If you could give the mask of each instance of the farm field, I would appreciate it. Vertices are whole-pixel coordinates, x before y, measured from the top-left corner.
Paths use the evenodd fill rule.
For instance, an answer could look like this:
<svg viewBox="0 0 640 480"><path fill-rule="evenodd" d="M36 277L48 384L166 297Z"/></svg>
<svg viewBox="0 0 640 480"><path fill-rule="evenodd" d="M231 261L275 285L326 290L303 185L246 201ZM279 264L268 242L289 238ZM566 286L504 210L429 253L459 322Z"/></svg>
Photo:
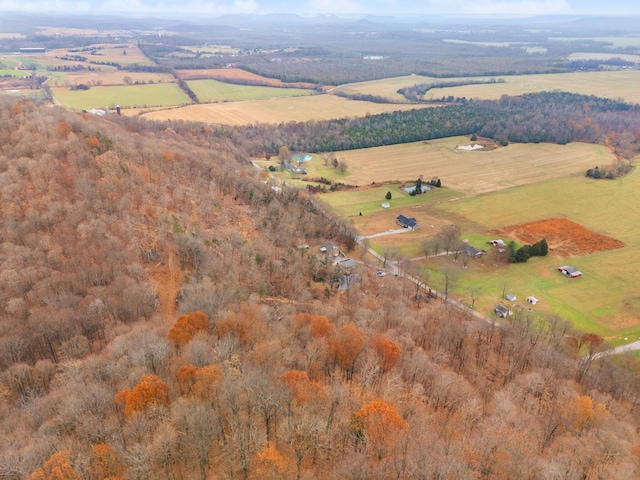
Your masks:
<svg viewBox="0 0 640 480"><path fill-rule="evenodd" d="M620 37L597 37L577 38L573 37L569 38L563 37L550 37L549 40L552 41L558 41L573 42L581 40L591 40L597 42L603 42L612 43L611 48L638 47L640 47L640 37L636 36L622 36Z"/></svg>
<svg viewBox="0 0 640 480"><path fill-rule="evenodd" d="M503 95L519 95L536 92L558 90L587 95L594 95L606 98L621 99L633 103L640 103L640 89L636 88L640 81L640 71L635 70L619 71L586 72L553 74L542 74L506 76L502 75L494 78L504 80L504 83L495 83L442 88L434 88L425 94L426 99L435 99L447 96L488 99L498 99ZM477 77L465 79L457 78L441 78L437 79L428 77L409 76L377 81L352 84L336 88L343 89L349 93L356 93L377 95L400 101L407 101L400 95L396 93L399 88L411 86L415 84L480 79L487 80L491 77Z"/></svg>
<svg viewBox="0 0 640 480"><path fill-rule="evenodd" d="M216 79L223 78L233 80L241 80L259 82L265 85L270 85L276 87L286 86L303 88L308 87L313 87L313 84L305 83L285 83L280 80L262 76L237 68L219 68L215 69L203 69L181 70L177 70L178 77L184 80L194 80L206 78Z"/></svg>
<svg viewBox="0 0 640 480"><path fill-rule="evenodd" d="M572 53L569 57L570 60L596 60L605 61L613 59L618 58L624 61L636 64L640 64L640 55L629 54L615 53L597 53L579 52L577 53Z"/></svg>
<svg viewBox="0 0 640 480"><path fill-rule="evenodd" d="M624 343L624 338L637 339L640 335L640 295L637 290L640 279L640 214L635 207L640 180L640 174L636 171L621 179L596 181L582 177L559 178L479 197L467 198L449 203L439 204L434 208L444 216L462 217L473 221L488 237L498 237L490 230L500 228L512 231L514 225L549 218L566 218L596 233L609 236L624 243L623 247L580 256L556 254L554 242L549 242L550 252L548 257L531 259L525 264L516 264L492 267L488 255L481 269L477 260L471 262L477 266L460 273L456 295L463 296L474 286L483 290L487 298L477 306L489 313L500 299L504 284L520 298L533 295L542 300L533 310L557 313L580 328L600 335L615 343ZM569 279L556 272L559 265L572 265L584 273L583 278ZM435 279L444 262L449 268L459 268L444 258L431 262Z"/></svg>
<svg viewBox="0 0 640 480"><path fill-rule="evenodd" d="M145 117L154 120L165 120L170 119L190 121L198 121L215 124L234 125L244 125L258 122L275 124L292 121L300 122L314 120L328 120L337 118L365 116L367 113L376 114L400 110L408 110L422 107L426 108L430 106L380 104L350 100L332 95L311 95L311 96L223 103L202 105L194 105L175 109L156 111L144 114Z"/></svg>
<svg viewBox="0 0 640 480"><path fill-rule="evenodd" d="M60 86L79 85L79 84L108 86L115 85L126 85L127 83L125 79L127 76L134 85L136 82L148 84L157 83L176 83L175 78L170 74L163 74L151 72L130 72L114 70L93 71L67 72L50 72L53 78L47 82L52 87Z"/></svg>
<svg viewBox="0 0 640 480"><path fill-rule="evenodd" d="M310 95L316 92L308 89L280 88L260 86L248 86L226 83L215 80L194 80L186 82L197 96L200 101L209 103L216 102L226 102L269 99L274 98L284 98Z"/></svg>
<svg viewBox="0 0 640 480"><path fill-rule="evenodd" d="M409 103L407 99L402 95L397 93L397 90L404 87L412 86L416 84L433 83L444 80L431 77L416 75L411 75L407 76L395 77L378 80L341 85L328 90L329 93L334 92L343 92L347 94L358 94L379 96L387 98L391 101L402 103Z"/></svg>
<svg viewBox="0 0 640 480"><path fill-rule="evenodd" d="M636 287L640 282L640 212L635 206L640 185L640 172L634 171L625 177L613 180L593 180L584 176L584 170L597 164L604 165L614 160L612 154L602 146L583 144L569 144L573 151L556 150L557 145L511 144L507 147L484 152L458 152L453 149L468 140L464 136L430 142L337 153L350 165L343 182L354 184L357 177L362 181L363 189L323 194L319 197L365 236L399 228L394 220L400 214L417 219L420 226L416 231L370 238L369 245L381 255L393 248L407 259L424 256L420 243L433 237L444 225L454 223L462 227L461 239L466 239L474 247L489 251L482 259L453 260L453 256L415 261L431 270L429 285L438 290L443 290L445 272L454 279L449 296L471 306L474 293L476 310L491 316L496 305L502 301L503 289L519 298L514 304L527 305L518 315L555 314L572 322L577 328L600 335L613 344L627 343L640 337L640 295ZM549 243L550 255L533 258L525 264L500 264L487 242L496 238L523 243L537 241L536 235L544 235ZM361 163L376 174L376 180L397 179L403 171L408 181L423 173L426 180L435 173L446 187L413 197L401 191L398 183L369 188L369 170L359 171ZM472 153L489 157L503 154L513 147L512 154L486 163L466 162L460 172L446 170L455 167L456 155ZM569 279L556 270L560 265L572 265L584 273L580 279ZM551 156L567 170L553 170L553 165L532 167L540 156ZM529 295L535 295L541 301L533 307L523 301ZM491 177L508 179L514 188L509 188L500 181L489 183ZM421 164L419 158L428 158L426 148L435 151L434 159ZM387 191L391 192L390 208L381 208ZM547 169L549 177L541 178L535 172ZM426 166L428 171L412 170L414 164ZM489 169L488 179L477 178ZM402 165L404 157L415 159ZM581 165L586 155L590 159Z"/></svg>
<svg viewBox="0 0 640 480"><path fill-rule="evenodd" d="M156 106L166 106L190 103L189 99L176 83L166 84L118 86L95 86L85 91L81 90L73 91L68 88L51 88L55 97L60 103L69 108L79 110L95 108L114 107L119 104L122 108L133 107Z"/></svg>
<svg viewBox="0 0 640 480"><path fill-rule="evenodd" d="M464 151L455 148L473 143L466 137L453 137L439 140L337 152L337 156L347 161L348 169L343 181L350 184L363 185L390 180L415 180L422 174L427 181L433 176L438 176L443 181L443 186L469 194L480 194L514 187L566 175L583 175L587 168L611 163L615 158L605 146L582 143L572 143L564 146L553 144L513 144L488 150ZM496 145L491 142L485 142L489 148Z"/></svg>

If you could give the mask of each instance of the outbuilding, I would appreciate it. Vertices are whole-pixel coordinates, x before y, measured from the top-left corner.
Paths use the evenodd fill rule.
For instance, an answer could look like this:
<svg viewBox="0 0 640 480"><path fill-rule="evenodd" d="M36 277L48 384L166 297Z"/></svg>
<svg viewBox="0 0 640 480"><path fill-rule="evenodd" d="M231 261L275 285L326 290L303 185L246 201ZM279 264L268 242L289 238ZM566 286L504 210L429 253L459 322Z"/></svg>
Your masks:
<svg viewBox="0 0 640 480"><path fill-rule="evenodd" d="M497 305L494 311L499 317L504 318L508 317L508 316L512 315L512 311L510 310L505 306L501 304Z"/></svg>
<svg viewBox="0 0 640 480"><path fill-rule="evenodd" d="M581 272L574 267L570 266L560 266L562 267L558 267L558 269L561 273L570 278L577 278L582 276L582 272Z"/></svg>
<svg viewBox="0 0 640 480"><path fill-rule="evenodd" d="M539 300L536 297L532 296L528 296L526 299L527 302L533 305L535 305L537 304Z"/></svg>

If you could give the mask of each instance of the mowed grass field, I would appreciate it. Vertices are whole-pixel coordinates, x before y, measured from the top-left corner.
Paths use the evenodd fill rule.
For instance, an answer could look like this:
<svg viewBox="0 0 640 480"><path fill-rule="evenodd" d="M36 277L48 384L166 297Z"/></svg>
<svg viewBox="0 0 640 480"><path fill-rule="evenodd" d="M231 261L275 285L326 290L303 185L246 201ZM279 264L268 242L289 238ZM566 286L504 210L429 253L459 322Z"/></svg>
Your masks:
<svg viewBox="0 0 640 480"><path fill-rule="evenodd" d="M436 99L447 96L488 99L498 99L503 95L521 95L527 93L558 90L587 95L593 95L606 98L621 99L633 103L640 103L640 71L635 70L619 71L583 72L574 73L498 76L492 78L504 80L504 83L499 83L472 85L431 89L425 95L426 99ZM476 77L467 79L455 78L435 78L416 76L406 76L376 81L345 85L338 88L350 93L357 93L377 95L400 101L407 101L396 91L400 88L412 86L416 84L471 80L487 80L491 77Z"/></svg>
<svg viewBox="0 0 640 480"><path fill-rule="evenodd" d="M79 110L95 108L114 107L118 104L122 107L167 106L185 104L191 101L176 83L166 83L162 84L119 86L98 86L92 87L88 90L73 91L68 88L51 88L56 99L63 105L69 108Z"/></svg>
<svg viewBox="0 0 640 480"><path fill-rule="evenodd" d="M209 103L216 102L226 102L269 99L274 98L283 98L312 95L314 92L312 90L291 88L279 88L259 86L248 86L226 83L215 80L193 80L186 83L197 96L200 101Z"/></svg>
<svg viewBox="0 0 640 480"><path fill-rule="evenodd" d="M438 175L444 186L468 194L480 194L514 187L566 175L583 175L587 168L611 163L615 158L605 146L581 143L572 143L564 146L553 144L512 144L492 150L462 151L456 147L472 144L468 137L452 137L438 140L338 152L337 157L347 161L348 170L344 178L345 184L364 185L391 180L415 180L422 174L426 180Z"/></svg>
<svg viewBox="0 0 640 480"><path fill-rule="evenodd" d="M468 296L472 287L484 291L483 298L476 306L489 313L500 299L504 285L521 300L531 294L540 299L540 303L532 308L536 311L555 313L572 322L581 329L601 335L614 343L622 343L640 338L640 293L637 287L640 283L640 210L636 208L640 186L640 172L635 171L620 179L598 181L581 177L558 178L491 194L439 204L435 207L442 215L473 220L489 239L489 229L547 218L564 217L599 233L614 237L627 245L622 248L574 258L561 258L552 254L545 258L535 258L524 264L505 265L497 268L493 266L489 255L482 266L474 259L470 268L461 271L460 267L445 259L431 261L435 283L443 268L458 270L458 285L455 291L455 298ZM583 278L569 279L556 272L559 265L572 265L584 273Z"/></svg>
<svg viewBox="0 0 640 480"><path fill-rule="evenodd" d="M198 121L215 124L232 125L245 125L257 122L275 124L292 121L301 122L315 120L327 120L348 117L361 117L367 114L376 114L399 110L406 110L423 107L415 105L404 105L382 104L350 100L332 95L312 95L302 97L234 102L189 106L176 109L157 111L146 113L145 117L154 120L163 120L172 119L190 121Z"/></svg>
<svg viewBox="0 0 640 480"><path fill-rule="evenodd" d="M53 77L49 82L50 87L63 86L67 84L76 85L80 84L109 86L114 85L126 85L125 77L129 77L132 83L138 82L147 84L156 83L176 83L175 78L170 74L165 74L150 72L129 72L109 69L110 70L96 71L66 72L51 72Z"/></svg>

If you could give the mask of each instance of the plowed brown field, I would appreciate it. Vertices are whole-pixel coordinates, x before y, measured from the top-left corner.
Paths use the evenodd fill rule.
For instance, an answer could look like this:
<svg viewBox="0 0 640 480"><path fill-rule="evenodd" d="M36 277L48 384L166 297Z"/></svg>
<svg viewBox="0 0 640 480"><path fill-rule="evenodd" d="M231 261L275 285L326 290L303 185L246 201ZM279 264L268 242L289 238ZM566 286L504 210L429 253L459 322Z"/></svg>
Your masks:
<svg viewBox="0 0 640 480"><path fill-rule="evenodd" d="M509 226L494 230L490 232L510 238L522 243L531 244L539 241L544 237L547 241L550 253L563 257L575 257L597 252L611 250L623 247L624 243L616 239L597 233L569 220L562 218L552 218L533 222Z"/></svg>

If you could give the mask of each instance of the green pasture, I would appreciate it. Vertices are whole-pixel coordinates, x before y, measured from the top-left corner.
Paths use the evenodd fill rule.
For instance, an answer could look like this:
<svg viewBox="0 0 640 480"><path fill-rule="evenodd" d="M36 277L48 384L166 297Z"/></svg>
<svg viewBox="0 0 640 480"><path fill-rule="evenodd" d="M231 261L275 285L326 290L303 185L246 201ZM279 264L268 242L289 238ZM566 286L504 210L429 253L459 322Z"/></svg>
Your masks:
<svg viewBox="0 0 640 480"><path fill-rule="evenodd" d="M392 211L396 209L444 201L452 198L459 197L461 193L453 190L441 188L435 188L423 194L412 196L402 190L400 184L390 184L377 187L356 189L347 191L323 194L320 198L334 209L342 217L359 215L360 211L364 216L384 211ZM392 194L392 200L386 200L385 196L388 191ZM387 210L381 206L383 202L388 202L390 206ZM400 212L393 214L397 216Z"/></svg>
<svg viewBox="0 0 640 480"><path fill-rule="evenodd" d="M470 287L480 288L485 294L476 302L476 308L489 314L500 300L504 285L521 300L532 294L540 299L540 303L532 308L536 311L557 314L570 321L579 329L599 334L614 343L624 343L624 338L637 339L640 335L640 292L636 289L640 282L640 210L636 208L640 183L640 174L636 171L621 179L596 181L584 178L560 178L478 197L462 199L454 202L436 205L437 210L471 219L481 228L488 229L553 217L565 217L597 232L611 236L627 243L624 248L567 259L551 255L545 258L535 258L524 264L514 264L495 267L489 253L482 262L475 259L469 262L469 268L463 270L448 259L430 260L436 285L443 268L458 268L458 280L453 297L463 299L469 296ZM557 267L566 264L577 267L585 275L578 279L568 279L557 272Z"/></svg>
<svg viewBox="0 0 640 480"><path fill-rule="evenodd" d="M67 88L52 88L53 95L60 103L69 108L79 110L95 108L114 107L119 104L122 108L156 106L168 106L186 104L190 103L189 97L176 84L168 84L131 85L127 86L94 86L87 90L79 90L73 91Z"/></svg>
<svg viewBox="0 0 640 480"><path fill-rule="evenodd" d="M239 85L222 82L214 80L195 80L186 82L197 96L200 101L209 103L218 102L226 102L252 100L260 100L272 98L284 98L310 95L314 93L312 90L291 88L277 88L271 87Z"/></svg>
<svg viewBox="0 0 640 480"><path fill-rule="evenodd" d="M0 76L5 76L22 77L26 77L32 74L28 71L19 70L7 69L0 69Z"/></svg>

